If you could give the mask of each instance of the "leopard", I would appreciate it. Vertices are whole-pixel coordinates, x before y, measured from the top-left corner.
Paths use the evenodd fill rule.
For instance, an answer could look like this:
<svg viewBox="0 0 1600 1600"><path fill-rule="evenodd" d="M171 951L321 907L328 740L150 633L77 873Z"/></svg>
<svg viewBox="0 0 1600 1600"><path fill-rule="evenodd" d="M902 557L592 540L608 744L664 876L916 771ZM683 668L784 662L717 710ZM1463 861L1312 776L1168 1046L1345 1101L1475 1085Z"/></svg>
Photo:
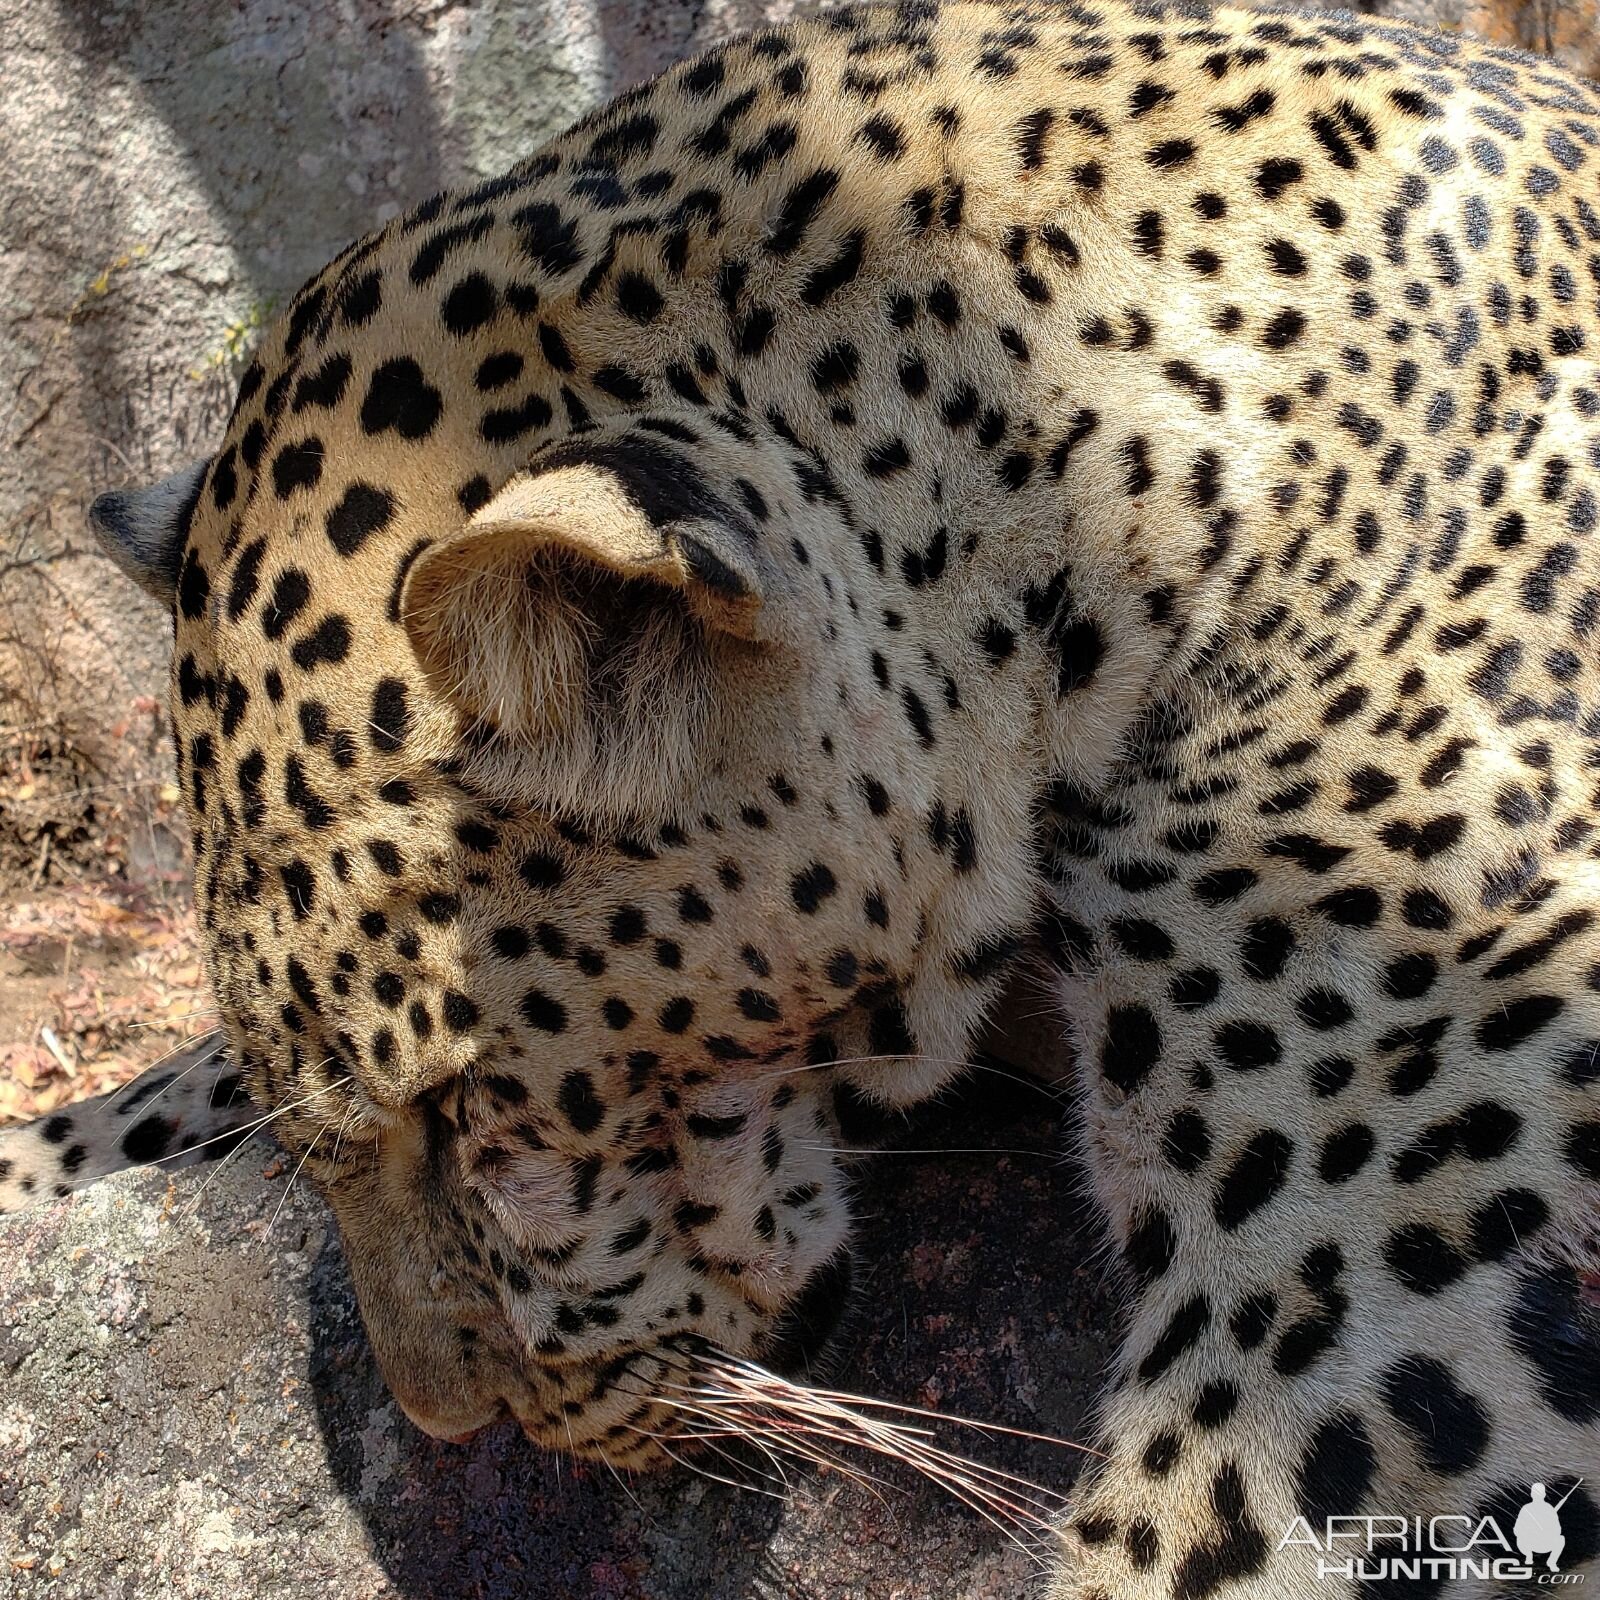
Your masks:
<svg viewBox="0 0 1600 1600"><path fill-rule="evenodd" d="M1053 1600L1226 1600L1486 1593L1463 1548L1512 1588L1537 1582L1508 1532L1528 1497L1561 1505L1563 1582L1600 1556L1600 918L1600 88L1522 53L1367 17L1178 4L901 2L846 7L742 36L621 95L503 175L440 193L349 248L301 289L249 361L219 449L158 486L103 495L90 514L106 553L173 614L172 738L192 836L197 911L232 1070L332 1207L375 1356L400 1407L441 1439L511 1417L537 1445L629 1469L663 1466L694 1441L668 1393L724 1357L804 1380L830 1358L852 1296L851 1153L960 1076L977 1031L1019 969L1050 1009L1067 1124L1125 1301L1119 1345L1046 1582Z"/></svg>

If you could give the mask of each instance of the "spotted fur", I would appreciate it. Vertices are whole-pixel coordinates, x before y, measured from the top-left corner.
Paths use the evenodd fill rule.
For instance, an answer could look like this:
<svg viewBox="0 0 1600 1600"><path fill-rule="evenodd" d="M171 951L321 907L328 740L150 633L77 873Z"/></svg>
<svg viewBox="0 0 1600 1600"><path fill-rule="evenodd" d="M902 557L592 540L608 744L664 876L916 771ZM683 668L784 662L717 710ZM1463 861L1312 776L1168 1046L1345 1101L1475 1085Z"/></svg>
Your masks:
<svg viewBox="0 0 1600 1600"><path fill-rule="evenodd" d="M169 1172L229 1153L261 1113L253 1113L240 1074L214 1035L182 1049L119 1090L79 1102L27 1124L0 1129L0 1215L67 1196L96 1179L129 1167L156 1163Z"/></svg>
<svg viewBox="0 0 1600 1600"><path fill-rule="evenodd" d="M251 363L224 441L174 528L176 735L212 980L242 1072L337 1210L374 1346L398 1398L426 1428L455 1435L508 1408L539 1441L636 1466L674 1424L652 1393L708 1343L800 1368L826 1338L847 1282L849 1199L839 1155L876 1110L922 1100L950 1077L1020 947L1040 940L1079 1069L1075 1131L1130 1285L1128 1324L1054 1593L1133 1600L1310 1593L1305 1551L1276 1547L1293 1516L1499 1511L1536 1479L1560 1494L1600 1459L1600 1335L1580 1275L1594 1263L1600 1159L1596 768L1600 763L1600 108L1594 88L1530 58L1395 26L1090 0L1078 5L872 6L744 38L620 98L502 178L436 197L343 254L304 289ZM1567 1567L1594 1560L1600 1522L1591 1486L1566 1501Z"/></svg>

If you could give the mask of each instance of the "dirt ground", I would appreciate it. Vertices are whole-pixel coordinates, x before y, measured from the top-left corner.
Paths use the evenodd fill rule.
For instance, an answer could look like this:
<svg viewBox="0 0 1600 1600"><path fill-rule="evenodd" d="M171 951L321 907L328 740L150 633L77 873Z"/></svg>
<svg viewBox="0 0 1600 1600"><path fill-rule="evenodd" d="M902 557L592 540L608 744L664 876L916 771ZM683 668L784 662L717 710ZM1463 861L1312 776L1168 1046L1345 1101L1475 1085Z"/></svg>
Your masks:
<svg viewBox="0 0 1600 1600"><path fill-rule="evenodd" d="M184 1041L208 1032L210 1011L190 910L178 790L159 782L106 785L51 727L0 726L0 1125L37 1116L124 1083Z"/></svg>

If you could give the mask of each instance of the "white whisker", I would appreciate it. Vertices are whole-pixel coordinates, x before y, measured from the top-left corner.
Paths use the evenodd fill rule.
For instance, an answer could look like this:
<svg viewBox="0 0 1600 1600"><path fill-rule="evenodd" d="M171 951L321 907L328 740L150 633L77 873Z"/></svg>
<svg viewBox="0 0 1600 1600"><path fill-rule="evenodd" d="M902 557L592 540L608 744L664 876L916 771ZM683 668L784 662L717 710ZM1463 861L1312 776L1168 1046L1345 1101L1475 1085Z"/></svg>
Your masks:
<svg viewBox="0 0 1600 1600"><path fill-rule="evenodd" d="M680 1439L691 1440L729 1460L719 1441L738 1439L760 1451L788 1488L778 1457L790 1457L823 1470L837 1471L881 1499L882 1491L906 1491L842 1459L839 1451L862 1450L902 1463L965 1504L1034 1562L1043 1565L1038 1543L1053 1533L1053 1521L1067 1504L1067 1497L1019 1475L946 1450L937 1442L936 1425L947 1422L981 1431L1081 1449L1070 1442L1026 1430L790 1382L752 1361L719 1352L699 1362L687 1382L666 1382L659 1393L641 1396L668 1407L686 1426ZM671 1459L683 1460L662 1437L633 1430L656 1440ZM693 1467L716 1482L733 1482L718 1472ZM913 1420L891 1420L882 1412Z"/></svg>
<svg viewBox="0 0 1600 1600"><path fill-rule="evenodd" d="M879 1437L893 1437L896 1442L929 1453L950 1465L959 1464L992 1479L1006 1480L1030 1492L1026 1499L1036 1494L1048 1496L1051 1501L1064 1501L1065 1497L1018 1476L947 1452L929 1442L935 1437L931 1429L915 1428L861 1416L854 1411L855 1406L880 1404L836 1391L817 1390L779 1380L784 1389L775 1392L763 1381L746 1382L744 1391L754 1402L796 1407L799 1415L810 1416L813 1408L820 1408L825 1415L848 1419L850 1425L866 1430L880 1430ZM950 1420L937 1413L918 1412L934 1420ZM1036 1504L1054 1509L1046 1500L1034 1500ZM693 1392L705 1393L704 1387Z"/></svg>
<svg viewBox="0 0 1600 1600"><path fill-rule="evenodd" d="M803 1143L796 1141L795 1148L812 1152L834 1155L851 1160L859 1158L891 1156L1025 1156L1036 1157L1059 1163L1064 1159L1060 1150L1023 1147L937 1147L919 1148L892 1146L879 1148L842 1147L824 1143Z"/></svg>
<svg viewBox="0 0 1600 1600"><path fill-rule="evenodd" d="M664 1453L680 1465L708 1479L741 1491L761 1494L780 1501L785 1499L784 1494L749 1483L741 1482L710 1470L681 1456L671 1449L664 1436L657 1436L633 1426L632 1430L642 1436L654 1439Z"/></svg>
<svg viewBox="0 0 1600 1600"><path fill-rule="evenodd" d="M1067 1096L1061 1085L1009 1070L993 1062L969 1058L955 1058L913 1052L904 1054L870 1054L833 1058L825 1061L775 1069L754 1075L760 1080L788 1077L846 1067L898 1062L921 1062L952 1067L976 1073L985 1073L1039 1092L1053 1099L1065 1100Z"/></svg>
<svg viewBox="0 0 1600 1600"><path fill-rule="evenodd" d="M720 1436L736 1437L758 1445L763 1438L772 1440L776 1446L800 1455L818 1465L830 1468L855 1481L879 1498L878 1489L893 1487L864 1470L853 1468L841 1459L813 1444L800 1445L793 1436L795 1426L784 1419L740 1417L735 1426L729 1426L730 1418L712 1408L689 1405L677 1399L669 1399L669 1403L684 1413L707 1419L716 1425ZM835 1430L830 1436L846 1444L858 1442ZM695 1431L694 1438L706 1438L706 1434Z"/></svg>
<svg viewBox="0 0 1600 1600"><path fill-rule="evenodd" d="M219 1031L179 1041L149 1065L134 1082L104 1097L97 1109L97 1114L103 1116L125 1097L125 1091L133 1088L143 1078L159 1070L163 1064L195 1042L215 1041L215 1048L197 1057L190 1065L177 1073L141 1106L145 1110L156 1104L172 1089L197 1068L214 1062L225 1046L225 1039Z"/></svg>
<svg viewBox="0 0 1600 1600"><path fill-rule="evenodd" d="M318 1130L309 1143L293 1171L263 1236L263 1244L269 1239L279 1216L286 1205L295 1183L316 1145L326 1130L326 1127Z"/></svg>
<svg viewBox="0 0 1600 1600"><path fill-rule="evenodd" d="M206 1178L197 1191L189 1212L190 1217L196 1215L205 1192L229 1163L245 1146L250 1135L269 1124L277 1118L316 1098L350 1082L350 1076L346 1075L310 1092L298 1100L289 1102L251 1122L188 1148L193 1151L224 1138L237 1137L238 1143ZM326 1067L334 1058L329 1056L319 1065Z"/></svg>
<svg viewBox="0 0 1600 1600"><path fill-rule="evenodd" d="M202 1017L219 1018L220 1014L214 1003L188 1012L163 1017L159 1020L147 1021L129 1021L125 1025L130 1032L167 1031L176 1023L193 1021ZM182 1048L182 1043L193 1042L185 1039L177 1048ZM191 1037L201 1038L206 1036L202 1034Z"/></svg>

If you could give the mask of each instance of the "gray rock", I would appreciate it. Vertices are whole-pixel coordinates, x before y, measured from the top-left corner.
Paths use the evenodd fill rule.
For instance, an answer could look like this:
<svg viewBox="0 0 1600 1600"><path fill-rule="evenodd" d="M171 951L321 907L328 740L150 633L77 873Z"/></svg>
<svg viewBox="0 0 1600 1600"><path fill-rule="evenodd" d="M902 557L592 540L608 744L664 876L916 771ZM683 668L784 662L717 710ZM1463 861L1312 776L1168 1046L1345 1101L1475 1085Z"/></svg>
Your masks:
<svg viewBox="0 0 1600 1600"><path fill-rule="evenodd" d="M602 1469L555 1462L503 1427L462 1448L427 1441L389 1400L369 1353L327 1210L268 1146L250 1143L222 1168L127 1173L0 1224L0 1590L78 1600L259 1597L522 1597L565 1600L1019 1600L1032 1563L971 1512L894 1467L876 1496L839 1476L795 1474L797 1491L784 1502L680 1474L623 1483ZM1056 1158L1056 1107L1039 1091L980 1076L966 1096L908 1129L905 1148L982 1146L1037 1154L868 1157L862 1183L865 1294L845 1387L1043 1432L1082 1437L1114 1317L1089 1261L1095 1238L1078 1227L1072 1172ZM947 1444L1060 1489L1074 1473L1073 1452L946 1428Z"/></svg>

